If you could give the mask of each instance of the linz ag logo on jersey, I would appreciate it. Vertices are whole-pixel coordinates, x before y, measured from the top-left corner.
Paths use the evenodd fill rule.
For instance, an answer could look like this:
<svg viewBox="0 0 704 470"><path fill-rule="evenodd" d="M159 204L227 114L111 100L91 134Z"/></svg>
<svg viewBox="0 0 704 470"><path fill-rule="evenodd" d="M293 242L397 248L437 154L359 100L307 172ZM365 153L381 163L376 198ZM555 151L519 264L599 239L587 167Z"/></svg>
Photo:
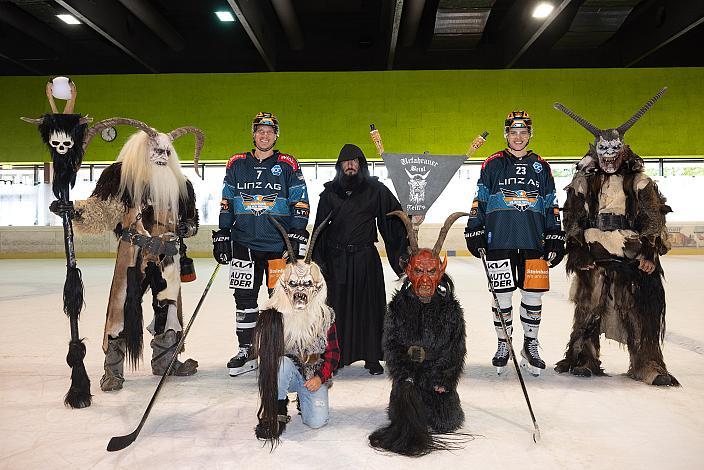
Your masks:
<svg viewBox="0 0 704 470"><path fill-rule="evenodd" d="M509 207L513 207L520 211L524 211L535 206L537 201L538 191L529 191L519 190L513 191L511 190L501 189L504 196L504 201Z"/></svg>
<svg viewBox="0 0 704 470"><path fill-rule="evenodd" d="M272 208L276 202L277 194L263 195L251 195L243 193L240 193L242 198L244 207L252 212L256 216L258 216Z"/></svg>
<svg viewBox="0 0 704 470"><path fill-rule="evenodd" d="M533 186L539 189L539 182L531 178L519 177L509 177L499 181L498 184L499 186L514 185L526 185Z"/></svg>
<svg viewBox="0 0 704 470"><path fill-rule="evenodd" d="M238 189L264 189L277 190L275 191L281 190L281 183L274 183L259 181L254 182L237 182L236 187Z"/></svg>

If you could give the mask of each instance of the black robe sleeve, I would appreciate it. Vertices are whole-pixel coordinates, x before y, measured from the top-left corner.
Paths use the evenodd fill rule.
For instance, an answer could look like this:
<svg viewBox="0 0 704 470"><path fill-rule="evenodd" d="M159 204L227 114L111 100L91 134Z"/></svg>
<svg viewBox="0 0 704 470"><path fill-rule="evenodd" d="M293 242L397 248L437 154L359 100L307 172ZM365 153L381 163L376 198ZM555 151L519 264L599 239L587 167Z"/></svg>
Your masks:
<svg viewBox="0 0 704 470"><path fill-rule="evenodd" d="M318 236L313 247L313 253L312 258L314 262L320 266L324 274L326 271L325 260L326 256L325 252L326 242L326 230L322 230ZM332 209L329 202L328 195L328 191L326 188L320 195L313 230L314 231L330 213Z"/></svg>
<svg viewBox="0 0 704 470"><path fill-rule="evenodd" d="M399 263L400 256L407 253L408 243L407 235L405 227L402 221L397 216L388 216L387 214L393 211L402 210L401 204L386 186L381 183L378 183L380 187L379 192L379 212L377 218L377 226L385 245L388 260L391 267L397 275L401 275L403 271Z"/></svg>

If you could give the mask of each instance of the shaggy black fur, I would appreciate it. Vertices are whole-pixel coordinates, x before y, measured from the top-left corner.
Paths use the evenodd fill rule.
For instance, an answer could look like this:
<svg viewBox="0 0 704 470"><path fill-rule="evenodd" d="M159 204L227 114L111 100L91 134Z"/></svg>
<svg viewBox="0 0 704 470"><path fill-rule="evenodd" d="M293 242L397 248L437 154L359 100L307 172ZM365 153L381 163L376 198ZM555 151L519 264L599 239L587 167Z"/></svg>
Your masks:
<svg viewBox="0 0 704 470"><path fill-rule="evenodd" d="M450 441L459 434L454 432L462 426L465 418L457 391L457 386L463 369L466 352L466 336L463 312L454 294L452 282L445 276L438 291L427 304L421 303L407 281L394 295L389 305L385 320L383 343L386 361L392 384L388 413L390 424L370 434L370 443L373 447L409 456L424 455L434 450L455 448ZM408 352L410 346L421 346L425 351L426 356L424 362L414 362ZM433 387L443 387L447 392L438 394ZM450 436L440 436L435 433L452 433Z"/></svg>
<svg viewBox="0 0 704 470"><path fill-rule="evenodd" d="M124 326L123 331L126 341L126 348L128 361L132 368L136 370L141 359L143 347L143 323L142 302L141 279L142 275L138 266L127 267L126 282L127 282L126 293L126 297L124 305Z"/></svg>
<svg viewBox="0 0 704 470"><path fill-rule="evenodd" d="M69 350L66 358L66 362L72 370L71 377L71 385L64 398L64 404L72 408L82 408L90 406L92 401L92 396L90 392L90 380L84 366L84 358L86 354L86 348L81 340L69 342Z"/></svg>
<svg viewBox="0 0 704 470"><path fill-rule="evenodd" d="M260 312L254 334L254 346L259 357L258 384L260 399L260 405L257 415L259 422L257 433L257 437L264 438L271 446L271 451L280 443L279 437L285 424L278 421L279 408L278 391L278 371L280 359L284 354L284 340L283 319L281 313L273 309L267 309Z"/></svg>
<svg viewBox="0 0 704 470"><path fill-rule="evenodd" d="M640 239L623 248L627 256L640 256L655 263L656 271L649 275L638 269L638 260L613 257L598 243L586 243L583 232L599 211L599 197L602 187L609 177L596 167L580 170L574 178L585 177L587 182L587 194L578 194L574 187L569 186L565 210L564 225L567 238L567 272L575 275L573 300L575 304L574 324L564 359L558 362L555 368L557 372L570 372L579 376L604 375L599 355L602 320L607 315L615 315L629 350L631 361L628 373L632 378L648 382L657 374L653 383L679 385L678 381L667 372L660 345L665 333L665 294L662 282L663 272L659 259L668 249L665 216L671 209L652 181L639 191L634 189L634 181L643 168L642 160L626 145L624 162L617 174L623 176L623 188L626 198L626 217L630 227L639 234ZM595 268L587 270L583 268L596 264Z"/></svg>
<svg viewBox="0 0 704 470"><path fill-rule="evenodd" d="M79 268L69 266L67 269L67 273L63 293L63 308L66 315L72 318L78 319L81 311L84 305L84 285L83 285L81 272Z"/></svg>
<svg viewBox="0 0 704 470"><path fill-rule="evenodd" d="M65 201L69 201L69 188L74 186L77 172L83 157L82 142L87 125L79 122L82 116L78 114L44 114L42 123L38 126L41 137L51 154L53 164L54 178L52 185L52 190L56 198ZM49 143L51 133L55 131L63 131L72 138L74 145L63 155L59 154Z"/></svg>

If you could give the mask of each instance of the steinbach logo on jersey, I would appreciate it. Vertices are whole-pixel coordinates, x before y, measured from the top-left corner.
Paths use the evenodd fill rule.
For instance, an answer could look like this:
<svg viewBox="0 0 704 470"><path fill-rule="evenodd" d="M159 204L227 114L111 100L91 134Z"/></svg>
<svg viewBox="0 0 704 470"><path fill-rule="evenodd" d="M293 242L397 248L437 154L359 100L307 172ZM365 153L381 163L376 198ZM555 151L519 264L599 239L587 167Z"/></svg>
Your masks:
<svg viewBox="0 0 704 470"><path fill-rule="evenodd" d="M535 206L537 201L538 191L513 190L501 189L504 196L504 200L507 205L515 208L520 211L524 211Z"/></svg>
<svg viewBox="0 0 704 470"><path fill-rule="evenodd" d="M252 212L256 216L260 215L273 207L276 201L277 194L261 195L252 195L241 193L240 194L242 198L244 207Z"/></svg>

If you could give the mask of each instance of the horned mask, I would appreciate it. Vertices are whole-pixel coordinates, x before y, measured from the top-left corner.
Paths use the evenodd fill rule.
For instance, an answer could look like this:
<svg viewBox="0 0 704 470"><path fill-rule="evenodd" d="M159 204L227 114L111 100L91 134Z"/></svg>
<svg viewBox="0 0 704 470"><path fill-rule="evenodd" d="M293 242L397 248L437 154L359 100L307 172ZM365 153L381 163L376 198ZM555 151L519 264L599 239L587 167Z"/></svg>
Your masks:
<svg viewBox="0 0 704 470"><path fill-rule="evenodd" d="M277 287L282 288L294 310L299 311L305 310L314 298L323 290L325 283L320 267L311 260L314 244L321 230L325 228L332 214L330 214L314 231L311 236L308 249L305 257L302 261L297 259L294 251L285 229L275 218L270 216L270 220L282 234L288 254L288 264L279 278Z"/></svg>
<svg viewBox="0 0 704 470"><path fill-rule="evenodd" d="M450 228L458 218L470 215L463 212L456 212L450 215L444 223L433 249L419 248L416 234L409 218L403 211L393 211L387 215L394 215L400 218L406 227L411 252L407 265L403 268L412 286L413 291L422 303L428 303L436 292L445 272L447 264L447 256L443 261L439 255Z"/></svg>
<svg viewBox="0 0 704 470"><path fill-rule="evenodd" d="M563 105L559 103L554 104L555 109L559 110L566 114L595 136L594 144L590 144L591 151L597 155L599 166L605 173L612 174L618 171L623 162L624 150L624 135L655 103L666 91L668 87L664 87L622 125L616 128L602 130Z"/></svg>

